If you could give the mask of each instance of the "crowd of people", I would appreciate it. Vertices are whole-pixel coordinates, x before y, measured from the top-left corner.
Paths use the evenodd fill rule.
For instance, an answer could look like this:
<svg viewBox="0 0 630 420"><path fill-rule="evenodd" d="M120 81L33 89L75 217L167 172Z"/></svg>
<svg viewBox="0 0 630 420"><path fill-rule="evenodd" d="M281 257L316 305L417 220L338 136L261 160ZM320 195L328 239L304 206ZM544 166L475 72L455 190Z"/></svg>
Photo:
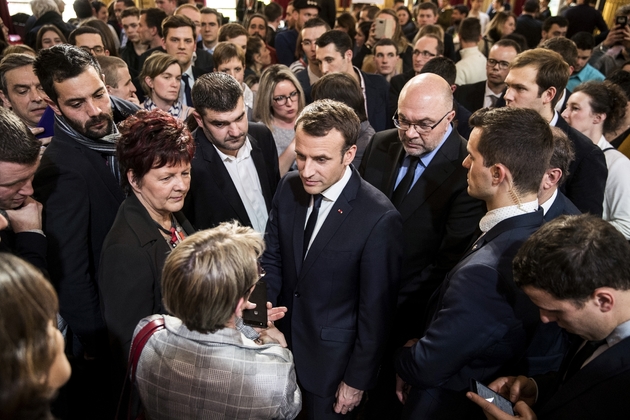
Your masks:
<svg viewBox="0 0 630 420"><path fill-rule="evenodd" d="M5 47L0 67L0 418L31 419L119 418L143 415L151 419L217 418L506 419L625 418L630 377L630 269L630 25L630 5L620 7L610 28L588 0L551 12L547 0L526 0L518 17L502 0L464 4L395 1L392 9L365 4L338 15L333 0L238 1L236 23L203 4L156 0L155 7L139 9L133 0L74 1L76 20L63 21L63 0L32 0L23 44ZM513 416L470 390L471 379L485 385L513 403ZM245 310L267 318L255 328L243 320ZM249 302L262 288L266 302Z"/></svg>

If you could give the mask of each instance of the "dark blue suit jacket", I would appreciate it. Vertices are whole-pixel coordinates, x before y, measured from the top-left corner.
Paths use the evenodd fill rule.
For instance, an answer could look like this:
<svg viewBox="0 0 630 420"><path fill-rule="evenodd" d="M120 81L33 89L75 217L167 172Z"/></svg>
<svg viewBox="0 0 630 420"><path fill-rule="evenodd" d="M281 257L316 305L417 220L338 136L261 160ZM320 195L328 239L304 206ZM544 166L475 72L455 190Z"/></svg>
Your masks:
<svg viewBox="0 0 630 420"><path fill-rule="evenodd" d="M541 367L549 366L547 371L559 368L565 348L551 353L527 348L534 337L537 343L554 343L561 338L561 329L540 329L547 337L535 336L540 322L538 309L525 294L514 284L512 274L512 261L523 242L540 227L543 221L542 211L505 219L483 235L447 276L439 292L436 312L423 338L412 347L400 349L395 362L397 371L401 378L413 387L405 404L403 418L433 418L466 419L478 413L465 396L471 377L485 383L497 377L517 372L528 374L533 372L542 373ZM526 353L531 359L523 360Z"/></svg>
<svg viewBox="0 0 630 420"><path fill-rule="evenodd" d="M388 118L387 107L389 95L389 85L387 81L382 75L370 74L360 71L365 81L365 93L367 105L368 120L376 132L382 131L388 128Z"/></svg>
<svg viewBox="0 0 630 420"><path fill-rule="evenodd" d="M313 101L311 95L312 86L311 86L309 78L307 69L296 72L295 76L299 82L304 92L305 98L305 104L309 104Z"/></svg>
<svg viewBox="0 0 630 420"><path fill-rule="evenodd" d="M544 216L544 221L548 222L562 215L578 215L582 214L579 210L562 192L558 191L556 198L551 206L547 212Z"/></svg>
<svg viewBox="0 0 630 420"><path fill-rule="evenodd" d="M284 319L277 323L294 355L298 380L305 390L323 397L333 396L342 380L354 388L365 390L374 387L378 370L394 311L402 253L402 224L400 215L385 195L361 179L357 171L353 169L352 176L328 215L303 261L303 238L307 211L311 198L305 191L297 171L289 172L280 183L274 200L265 235L266 247L262 262L267 273L268 297L273 304L287 306L288 311Z"/></svg>

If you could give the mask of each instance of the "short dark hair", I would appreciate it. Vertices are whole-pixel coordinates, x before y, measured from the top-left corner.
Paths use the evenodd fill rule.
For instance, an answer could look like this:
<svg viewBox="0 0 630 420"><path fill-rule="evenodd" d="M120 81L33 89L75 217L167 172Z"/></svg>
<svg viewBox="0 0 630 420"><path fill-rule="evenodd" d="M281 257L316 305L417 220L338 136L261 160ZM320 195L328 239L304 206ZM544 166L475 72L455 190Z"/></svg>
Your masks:
<svg viewBox="0 0 630 420"><path fill-rule="evenodd" d="M513 261L514 282L520 287L533 287L547 292L556 299L572 301L579 309L597 288L608 287L618 290L630 290L630 245L621 233L609 223L594 215L568 216L564 215L546 223L523 244Z"/></svg>
<svg viewBox="0 0 630 420"><path fill-rule="evenodd" d="M538 12L540 8L538 0L528 0L524 3L523 7L523 11L527 12L528 13L534 13Z"/></svg>
<svg viewBox="0 0 630 420"><path fill-rule="evenodd" d="M380 46L392 46L396 48L397 51L397 47L398 48L396 43L390 38L381 38L381 39L377 41L374 45L372 50L375 55L376 53L376 48Z"/></svg>
<svg viewBox="0 0 630 420"><path fill-rule="evenodd" d="M458 10L458 12L466 16L468 16L469 12L470 12L469 8L465 5L464 4L454 5L453 8L454 10ZM404 9L408 12L410 11L405 7L404 6L398 8L397 11L403 9Z"/></svg>
<svg viewBox="0 0 630 420"><path fill-rule="evenodd" d="M275 2L270 2L269 4L264 7L264 14L268 20L268 21L273 22L279 17L283 15L283 10L282 6Z"/></svg>
<svg viewBox="0 0 630 420"><path fill-rule="evenodd" d="M583 31L577 33L571 37L571 41L573 41L578 49L583 50L592 50L595 45L593 34Z"/></svg>
<svg viewBox="0 0 630 420"><path fill-rule="evenodd" d="M248 37L245 55L246 66L251 67L254 63L254 56L260 53L261 49L266 48L266 45L262 38L255 36L251 36L253 37Z"/></svg>
<svg viewBox="0 0 630 420"><path fill-rule="evenodd" d="M162 37L162 22L167 18L167 14L162 10L158 8L152 7L154 8L148 8L141 11L141 14L145 15L146 24L148 28L157 28L158 37Z"/></svg>
<svg viewBox="0 0 630 420"><path fill-rule="evenodd" d="M331 30L326 32L320 36L316 43L317 47L325 47L331 43L335 45L335 50L343 56L348 50L352 50L353 46L352 41L347 33L339 30Z"/></svg>
<svg viewBox="0 0 630 420"><path fill-rule="evenodd" d="M34 70L36 75L39 79L43 89L46 94L53 102L57 103L58 96L54 88L54 82L60 83L68 79L77 77L90 67L94 68L97 74L101 75L101 69L99 64L93 56L87 52L75 46L65 44L61 44L40 51L34 65Z"/></svg>
<svg viewBox="0 0 630 420"><path fill-rule="evenodd" d="M227 74L218 72L214 72L205 74L196 80L192 90L193 107L202 117L206 109L218 112L228 112L234 110L238 104L239 99L243 97L242 87L233 77Z"/></svg>
<svg viewBox="0 0 630 420"><path fill-rule="evenodd" d="M628 99L622 88L615 84L609 81L588 81L578 85L572 93L581 92L589 96L589 103L593 113L606 115L603 125L604 133L608 133L616 131L624 120Z"/></svg>
<svg viewBox="0 0 630 420"><path fill-rule="evenodd" d="M427 34L422 35L418 40L422 38L431 38L436 40L437 41L437 45L436 50L438 56L443 56L444 52L444 43L440 37L436 35L431 33L427 33ZM415 48L415 43L413 46L414 50Z"/></svg>
<svg viewBox="0 0 630 420"><path fill-rule="evenodd" d="M78 19L84 19L89 18L93 16L93 10L92 12L93 7L89 0L75 0L73 4L73 8Z"/></svg>
<svg viewBox="0 0 630 420"><path fill-rule="evenodd" d="M467 42L478 42L481 36L481 28L480 19L472 17L470 18L466 18L461 21L458 34L459 34L460 40Z"/></svg>
<svg viewBox="0 0 630 420"><path fill-rule="evenodd" d="M301 29L313 28L318 27L325 27L328 32L331 29L328 23L326 22L322 19L318 17L314 17L306 21L302 28Z"/></svg>
<svg viewBox="0 0 630 420"><path fill-rule="evenodd" d="M570 174L569 170L571 162L574 160L575 156L572 144L567 135L562 129L555 127L551 127L553 138L554 150L550 160L549 169L558 168L562 171L562 177L557 185L558 187L563 184Z"/></svg>
<svg viewBox="0 0 630 420"><path fill-rule="evenodd" d="M316 137L325 137L333 129L338 130L342 135L344 139L344 146L342 149L342 156L351 147L356 144L358 138L360 127L360 121L355 112L350 107L343 103L328 99L322 99L314 102L307 106L298 117L295 124L296 130L300 128L308 135Z"/></svg>
<svg viewBox="0 0 630 420"><path fill-rule="evenodd" d="M519 55L523 50L520 44L515 41L511 39L504 38L500 40L493 44L493 48L494 46L503 47L510 47L514 49Z"/></svg>
<svg viewBox="0 0 630 420"><path fill-rule="evenodd" d="M630 97L630 73L624 70L618 69L610 75L605 79L615 84L623 89L629 99Z"/></svg>
<svg viewBox="0 0 630 420"><path fill-rule="evenodd" d="M568 27L568 21L565 17L561 16L552 16L543 21L542 27L542 31L547 32L549 31L554 24L558 25L560 27Z"/></svg>
<svg viewBox="0 0 630 420"><path fill-rule="evenodd" d="M556 105L562 95L568 81L570 74L569 66L562 56L556 52L548 49L538 48L522 52L514 59L510 65L510 69L531 66L537 69L536 81L539 97L546 90L552 87L556 87L556 94L551 103L552 107Z"/></svg>
<svg viewBox="0 0 630 420"><path fill-rule="evenodd" d="M166 18L162 23L162 37L165 38L167 37L169 29L181 28L182 27L187 27L191 28L193 38L196 37L196 28L194 23L189 17L182 15L171 15Z"/></svg>
<svg viewBox="0 0 630 420"><path fill-rule="evenodd" d="M190 163L194 155L195 143L185 124L164 111L158 110L149 111L141 110L126 119L119 127L121 135L116 146L116 155L120 166L121 182L122 187L129 193L131 192L130 184L126 174L131 170L134 181L140 184L143 177L152 169L179 163Z"/></svg>
<svg viewBox="0 0 630 420"><path fill-rule="evenodd" d="M427 73L432 73L437 75L445 79L447 83L451 86L455 84L456 77L457 73L457 69L455 64L450 58L442 56L437 56L430 59L421 69L420 74Z"/></svg>
<svg viewBox="0 0 630 420"><path fill-rule="evenodd" d="M213 60L214 68L217 69L220 65L225 63L229 61L234 58L238 58L242 63L244 67L246 65L245 52L238 46L230 42L219 42L215 48L213 55Z"/></svg>
<svg viewBox="0 0 630 420"><path fill-rule="evenodd" d="M484 108L475 112L470 118L470 126L481 129L481 134L477 148L483 159L484 166L489 167L495 164L503 164L511 173L515 189L521 193L537 193L539 189L543 175L549 167L550 158L553 152L553 136L548 122L536 111L529 109L503 107L505 108ZM527 127L527 132L523 132L522 127Z"/></svg>
<svg viewBox="0 0 630 420"><path fill-rule="evenodd" d="M217 22L218 27L221 27L223 22L223 15L215 9L213 8L207 7L203 7L199 10L201 14L213 14L216 16ZM266 8L268 7L267 5Z"/></svg>
<svg viewBox="0 0 630 420"><path fill-rule="evenodd" d="M366 121L367 117L365 110L365 100L360 86L356 80L351 76L344 73L331 73L325 75L312 85L311 95L313 100L329 99L341 102L347 105L354 110L361 122Z"/></svg>
<svg viewBox="0 0 630 420"><path fill-rule="evenodd" d="M356 20L352 14L347 12L344 12L337 16L336 25L345 29L350 37L353 39L356 34ZM330 30L329 26L327 30Z"/></svg>
<svg viewBox="0 0 630 420"><path fill-rule="evenodd" d="M114 88L118 88L118 84L120 81L118 78L118 69L124 68L128 68L127 63L119 57L109 56L97 56L96 58L99 63L101 67L102 73L105 77L105 83L110 86Z"/></svg>
<svg viewBox="0 0 630 420"><path fill-rule="evenodd" d="M81 35L88 34L95 34L99 35L104 47L105 43L104 37L100 30L90 26L80 26L74 30L69 34L68 41L69 44L76 46L76 37Z"/></svg>
<svg viewBox="0 0 630 420"><path fill-rule="evenodd" d="M8 95L6 80L6 72L34 64L35 62L35 58L28 54L9 54L4 57L0 62L0 90L6 95Z"/></svg>
<svg viewBox="0 0 630 420"><path fill-rule="evenodd" d="M562 56L569 66L575 67L577 63L578 52L575 43L571 40L564 37L555 37L544 41L541 47L545 49L551 50L557 52Z"/></svg>
<svg viewBox="0 0 630 420"><path fill-rule="evenodd" d="M373 5L365 5L360 11L367 10L367 15L370 21L374 20L376 15L380 10L381 9L377 6Z"/></svg>
<svg viewBox="0 0 630 420"><path fill-rule="evenodd" d="M510 40L516 43L522 51L528 49L529 47L527 43L527 39L522 35L518 33L514 32L497 41L498 42L504 39L506 40Z"/></svg>
<svg viewBox="0 0 630 420"><path fill-rule="evenodd" d="M138 18L140 17L140 10L136 7L126 7L121 13L121 19L127 17L134 16ZM123 1L125 0L120 0Z"/></svg>
<svg viewBox="0 0 630 420"><path fill-rule="evenodd" d="M427 1L427 2L420 3L420 4L416 6L417 10L432 10L433 14L438 17L439 11L437 6L435 3Z"/></svg>
<svg viewBox="0 0 630 420"><path fill-rule="evenodd" d="M218 38L218 42L226 42L230 39L236 38L236 37L244 35L249 38L249 35L246 29L241 24L235 23L229 23L220 27Z"/></svg>
<svg viewBox="0 0 630 420"><path fill-rule="evenodd" d="M32 165L37 162L40 152L41 144L31 132L20 118L7 108L0 108L0 130L3 134L0 144L0 162L5 162L26 165Z"/></svg>

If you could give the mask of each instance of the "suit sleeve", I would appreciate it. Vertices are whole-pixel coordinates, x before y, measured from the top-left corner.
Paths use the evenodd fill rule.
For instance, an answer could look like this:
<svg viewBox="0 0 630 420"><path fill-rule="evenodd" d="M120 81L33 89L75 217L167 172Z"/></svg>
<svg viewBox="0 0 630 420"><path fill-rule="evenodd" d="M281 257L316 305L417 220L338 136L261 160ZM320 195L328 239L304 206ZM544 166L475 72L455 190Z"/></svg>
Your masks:
<svg viewBox="0 0 630 420"><path fill-rule="evenodd" d="M275 307L277 304L282 284L282 260L279 236L278 211L278 204L282 186L285 184L281 182L275 195L272 202L272 208L268 220L264 237L265 241L265 251L262 258L262 265L264 266L266 273L264 280L267 285L268 296L268 300Z"/></svg>
<svg viewBox="0 0 630 420"><path fill-rule="evenodd" d="M426 389L434 388L442 385L455 375L472 360L476 359L495 342L506 334L510 327L508 323L513 317L512 309L505 297L498 292L499 283L503 281L496 270L484 265L476 264L472 266L463 267L454 274L444 295L443 304L424 336L413 346L400 349L395 359L395 368L400 377L411 386Z"/></svg>
<svg viewBox="0 0 630 420"><path fill-rule="evenodd" d="M85 198L89 195L87 184L82 177L68 170L45 166L37 172L34 184L38 199L43 203L43 223L48 242L48 265L51 278L55 284L59 298L60 314L68 323L73 332L77 335L89 354L97 354L107 347L102 340L106 340L104 323L100 312L98 292L90 262L89 244L90 210Z"/></svg>
<svg viewBox="0 0 630 420"><path fill-rule="evenodd" d="M372 136L372 137L369 141L365 150L364 151L362 159L358 169L358 171L362 178L363 178L370 158L370 156L374 142L374 136Z"/></svg>
<svg viewBox="0 0 630 420"><path fill-rule="evenodd" d="M566 190L565 194L578 208L581 212L601 216L603 212L603 206L604 194L608 172L605 157L601 149L595 147L585 156L581 160L574 173L570 175L571 181L564 184Z"/></svg>
<svg viewBox="0 0 630 420"><path fill-rule="evenodd" d="M21 232L16 234L15 235L15 255L16 255L24 259L42 271L47 276L47 238L42 234L34 232Z"/></svg>
<svg viewBox="0 0 630 420"><path fill-rule="evenodd" d="M289 44L287 34L278 34L275 40L277 57L279 64L283 64L289 67L295 60L295 51L291 51L291 48Z"/></svg>
<svg viewBox="0 0 630 420"><path fill-rule="evenodd" d="M156 272L156 267L144 250L135 245L113 244L103 251L100 267L99 284L103 305L103 313L110 336L115 338L116 348L124 350L122 356L126 360L129 350L134 329L142 318L153 314L155 298L154 293L155 280L160 277Z"/></svg>
<svg viewBox="0 0 630 420"><path fill-rule="evenodd" d="M360 269L360 286L357 334L357 338L344 375L344 382L350 386L362 390L367 390L374 387L378 370L393 317L402 259L402 220L400 214L394 210L390 210L382 216L373 228L366 242L361 256Z"/></svg>

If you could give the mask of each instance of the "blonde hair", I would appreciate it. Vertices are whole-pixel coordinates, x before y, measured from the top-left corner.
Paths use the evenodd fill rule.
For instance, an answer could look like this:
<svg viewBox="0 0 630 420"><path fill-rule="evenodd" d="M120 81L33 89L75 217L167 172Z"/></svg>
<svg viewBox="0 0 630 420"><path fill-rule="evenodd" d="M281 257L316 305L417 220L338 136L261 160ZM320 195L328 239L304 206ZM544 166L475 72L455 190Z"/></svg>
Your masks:
<svg viewBox="0 0 630 420"><path fill-rule="evenodd" d="M214 228L198 232L189 237L173 250L166 260L162 275L162 292L166 309L184 323L188 329L202 333L211 333L224 328L235 312L237 304L242 297L247 298L251 288L259 279L257 260L265 249L262 235L251 228L242 226L237 221L225 222Z"/></svg>
<svg viewBox="0 0 630 420"><path fill-rule="evenodd" d="M178 64L182 72L181 66L177 60L177 59L170 55L165 53L156 52L147 58L144 63L139 76L139 80L142 88L146 95L151 96L152 88L148 86L145 80L146 77L153 79L167 70L172 64Z"/></svg>
<svg viewBox="0 0 630 420"><path fill-rule="evenodd" d="M293 73L285 65L277 64L268 67L262 74L259 84L258 94L256 95L254 107L254 118L264 124L272 130L273 112L273 108L272 104L275 87L282 81L291 81L299 93L298 104L298 110L295 117L300 114L305 105L304 93L301 85Z"/></svg>

